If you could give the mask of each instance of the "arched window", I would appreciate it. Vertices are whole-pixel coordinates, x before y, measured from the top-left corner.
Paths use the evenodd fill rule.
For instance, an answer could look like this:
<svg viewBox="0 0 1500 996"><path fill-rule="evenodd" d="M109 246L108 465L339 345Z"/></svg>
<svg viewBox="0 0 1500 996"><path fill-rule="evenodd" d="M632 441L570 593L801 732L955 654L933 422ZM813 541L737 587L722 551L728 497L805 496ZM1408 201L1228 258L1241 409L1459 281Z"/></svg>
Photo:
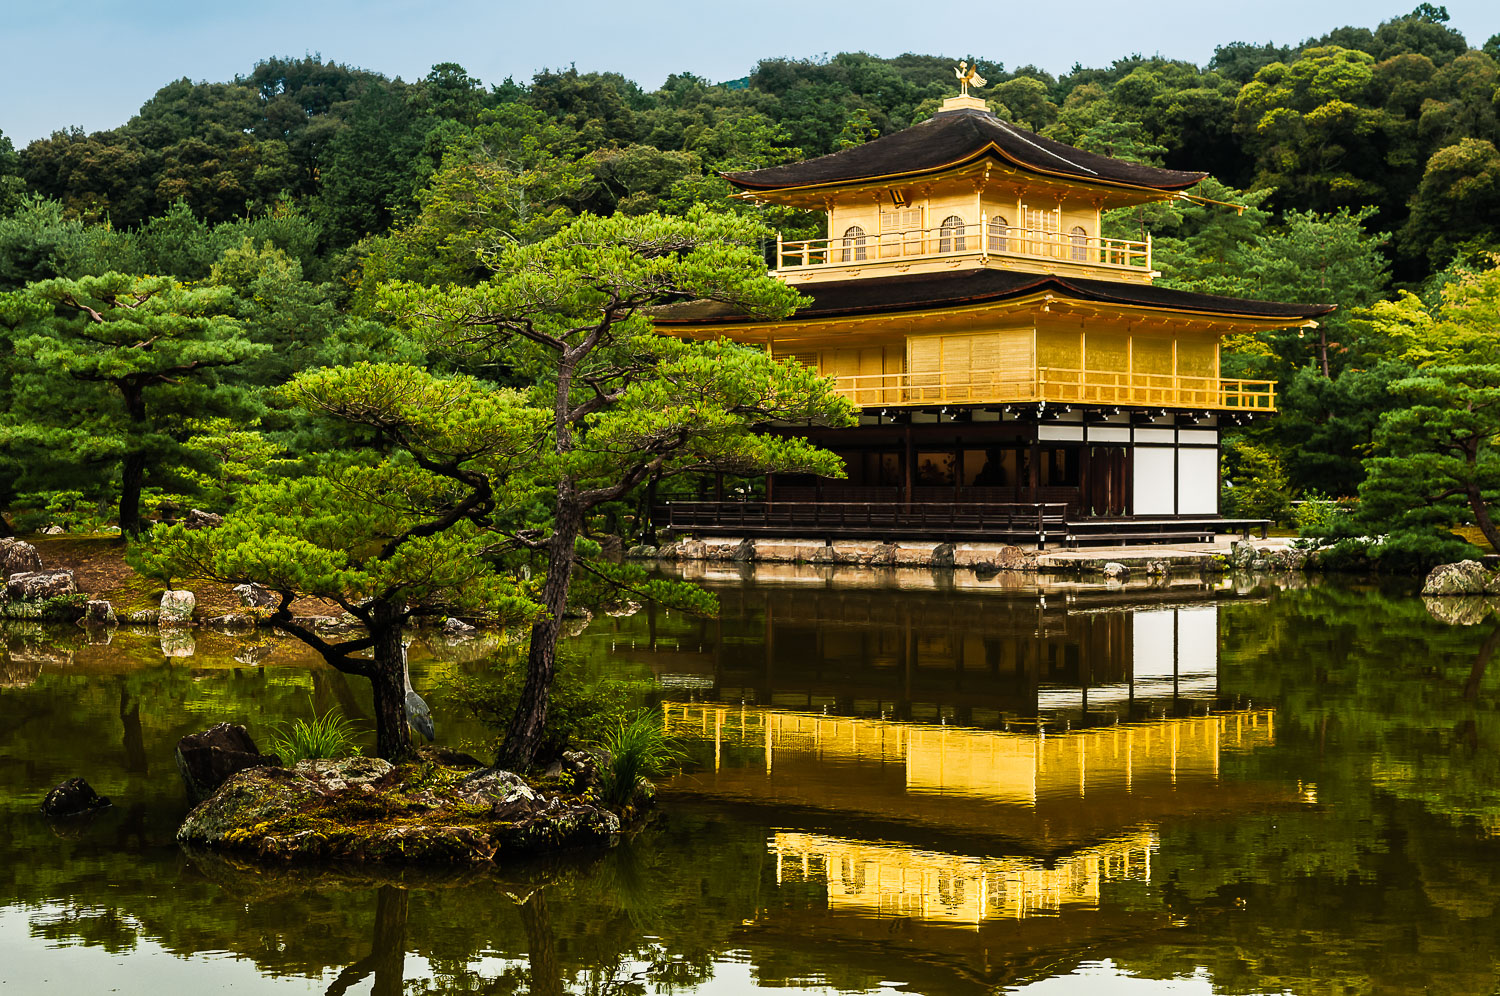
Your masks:
<svg viewBox="0 0 1500 996"><path fill-rule="evenodd" d="M865 231L861 226L856 225L848 227L843 236L841 258L841 262L862 261L867 258L867 239Z"/></svg>
<svg viewBox="0 0 1500 996"><path fill-rule="evenodd" d="M961 216L953 215L944 219L939 229L939 252L944 253L965 251L965 224Z"/></svg>
<svg viewBox="0 0 1500 996"><path fill-rule="evenodd" d="M1081 226L1075 226L1070 230L1071 260L1082 262L1086 261L1088 256L1087 248L1088 238L1085 229Z"/></svg>
<svg viewBox="0 0 1500 996"><path fill-rule="evenodd" d="M1008 221L1002 217L994 217L989 220L988 227L988 252L1004 253L1010 251L1008 236Z"/></svg>

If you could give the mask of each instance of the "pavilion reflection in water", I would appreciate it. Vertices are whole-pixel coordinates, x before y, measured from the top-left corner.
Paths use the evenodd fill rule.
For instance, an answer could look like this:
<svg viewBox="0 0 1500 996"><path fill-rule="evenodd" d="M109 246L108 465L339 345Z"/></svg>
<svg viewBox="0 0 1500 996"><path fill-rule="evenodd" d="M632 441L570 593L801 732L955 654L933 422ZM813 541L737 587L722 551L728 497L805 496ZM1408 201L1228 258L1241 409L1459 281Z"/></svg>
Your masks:
<svg viewBox="0 0 1500 996"><path fill-rule="evenodd" d="M723 581L709 585L724 607L720 619L690 620L651 612L612 633L610 653L649 666L670 696L789 709L1001 729L1042 720L1064 728L1207 711L1218 704L1218 592L1206 586L1123 592L925 590L884 590L800 577L755 587Z"/></svg>
<svg viewBox="0 0 1500 996"><path fill-rule="evenodd" d="M739 706L666 702L662 707L668 731L701 750L706 769L674 780L667 791L759 808L782 826L768 843L777 867L777 882L808 882L823 887L830 916L900 917L940 925L977 927L989 922L1099 907L1104 883L1148 881L1160 823L1216 811L1288 802L1293 794L1263 787L1226 785L1219 779L1222 755L1267 746L1275 739L1271 710L1239 710L1049 733L1043 725L1028 732L960 728Z"/></svg>
<svg viewBox="0 0 1500 996"><path fill-rule="evenodd" d="M1296 803L1296 787L1222 779L1225 757L1269 746L1275 739L1274 713L1223 693L1219 685L1218 615L1211 591L1144 605L1023 593L1002 599L935 593L930 600L834 588L743 593L756 601L736 614L753 618L760 632L705 631L652 656L658 675L695 669L708 680L681 683L661 707L668 731L685 741L702 766L664 786L669 793L743 807L777 828L768 844L780 885L815 888L827 923L807 929L863 932L859 920L896 918L934 928L977 928L998 944L992 930L1039 915L1069 919L1071 930L1095 931L1070 919L1100 912L1106 886L1146 888L1162 828L1202 817ZM1006 937L1028 949L1044 941L1029 932ZM772 917L778 930L788 927L784 910Z"/></svg>
<svg viewBox="0 0 1500 996"><path fill-rule="evenodd" d="M1067 907L1098 907L1103 882L1150 881L1151 856L1159 842L1154 831L1144 830L1079 851L1048 866L1022 858L980 858L797 832L777 832L770 845L776 861L776 883L795 880L825 883L830 910L868 916L900 917L961 926L993 920L1059 913Z"/></svg>

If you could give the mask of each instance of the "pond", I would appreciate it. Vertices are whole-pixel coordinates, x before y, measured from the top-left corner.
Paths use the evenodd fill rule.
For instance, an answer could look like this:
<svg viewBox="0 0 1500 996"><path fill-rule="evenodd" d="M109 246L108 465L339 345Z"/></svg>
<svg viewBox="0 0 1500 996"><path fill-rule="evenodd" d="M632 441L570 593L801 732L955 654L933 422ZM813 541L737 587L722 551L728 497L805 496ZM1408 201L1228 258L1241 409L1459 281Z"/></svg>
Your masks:
<svg viewBox="0 0 1500 996"><path fill-rule="evenodd" d="M272 723L331 708L368 716L363 692L289 641L195 631L186 642L131 629L94 644L83 630L8 625L0 645L0 993L614 993L783 991L833 993L1495 993L1500 973L1500 665L1488 666L1500 629L1480 608L1455 625L1407 590L1334 582L1290 588L1254 581L1097 587L923 572L721 568L692 572L720 596L722 615L709 621L655 610L595 620L569 644L593 674L630 678L688 748L690 765L663 786L659 818L618 849L488 872L258 867L182 852L172 835L187 807L171 754L177 738L228 718L261 733ZM445 710L440 687L449 675L482 670L494 644L417 637L413 678L434 705L441 743L459 747L482 734ZM52 826L35 808L48 787L80 774L116 803L89 823Z"/></svg>

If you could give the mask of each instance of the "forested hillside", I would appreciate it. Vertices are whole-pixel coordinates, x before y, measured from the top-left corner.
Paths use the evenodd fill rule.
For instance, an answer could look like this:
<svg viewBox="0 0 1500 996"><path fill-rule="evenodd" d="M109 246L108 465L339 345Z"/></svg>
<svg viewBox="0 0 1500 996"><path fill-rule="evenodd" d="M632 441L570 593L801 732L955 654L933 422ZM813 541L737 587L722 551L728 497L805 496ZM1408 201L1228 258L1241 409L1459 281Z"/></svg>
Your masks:
<svg viewBox="0 0 1500 996"><path fill-rule="evenodd" d="M717 174L816 156L904 128L930 115L953 88L950 56L841 54L819 62L767 58L745 79L719 84L680 74L651 93L618 74L553 71L487 88L452 63L410 82L316 58L270 58L230 82L171 81L121 126L104 132L59 131L17 150L0 135L0 332L10 356L0 377L0 508L90 508L116 500L119 453L140 453L147 492L227 502L258 460L282 453L290 422L261 395L302 369L359 358L422 361L424 352L398 332L378 303L382 282L478 285L504 247L543 241L580 215L684 215L697 208L756 215ZM1378 441L1382 414L1410 406L1404 385L1432 359L1436 330L1460 321L1486 328L1499 296L1493 253L1500 246L1500 34L1482 42L1450 29L1444 9L1423 3L1411 13L1282 48L1226 39L1206 66L1136 55L1058 76L979 58L991 109L1031 130L1093 151L1213 175L1195 193L1245 209L1179 202L1108 219L1117 232L1152 231L1165 283L1204 291L1342 305L1322 331L1237 342L1224 372L1279 379L1282 414L1225 449L1233 504L1241 512L1285 516L1288 495L1354 496L1380 457L1400 456ZM214 341L238 358L222 371L195 369L200 397L134 436L81 396L99 384L52 376L37 316L67 296L54 284L107 274L176 278L235 326ZM1432 467L1424 480L1403 479L1401 508L1423 507L1422 523L1465 518L1471 502ZM769 211L762 220L790 237L819 235L817 217ZM432 355L428 362L514 385L517 371ZM1500 476L1471 460L1467 470L1488 494ZM1460 359L1482 367L1493 358L1481 350Z"/></svg>

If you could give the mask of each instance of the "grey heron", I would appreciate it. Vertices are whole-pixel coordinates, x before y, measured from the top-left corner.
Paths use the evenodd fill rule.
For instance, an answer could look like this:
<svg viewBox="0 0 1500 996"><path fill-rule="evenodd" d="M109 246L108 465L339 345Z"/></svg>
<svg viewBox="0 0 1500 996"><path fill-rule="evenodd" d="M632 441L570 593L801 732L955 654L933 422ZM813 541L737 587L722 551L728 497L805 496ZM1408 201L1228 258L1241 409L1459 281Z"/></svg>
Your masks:
<svg viewBox="0 0 1500 996"><path fill-rule="evenodd" d="M435 741L435 728L428 705L414 689L410 680L406 647L402 645L402 661L404 692L404 712L409 725L420 733L430 742Z"/></svg>

